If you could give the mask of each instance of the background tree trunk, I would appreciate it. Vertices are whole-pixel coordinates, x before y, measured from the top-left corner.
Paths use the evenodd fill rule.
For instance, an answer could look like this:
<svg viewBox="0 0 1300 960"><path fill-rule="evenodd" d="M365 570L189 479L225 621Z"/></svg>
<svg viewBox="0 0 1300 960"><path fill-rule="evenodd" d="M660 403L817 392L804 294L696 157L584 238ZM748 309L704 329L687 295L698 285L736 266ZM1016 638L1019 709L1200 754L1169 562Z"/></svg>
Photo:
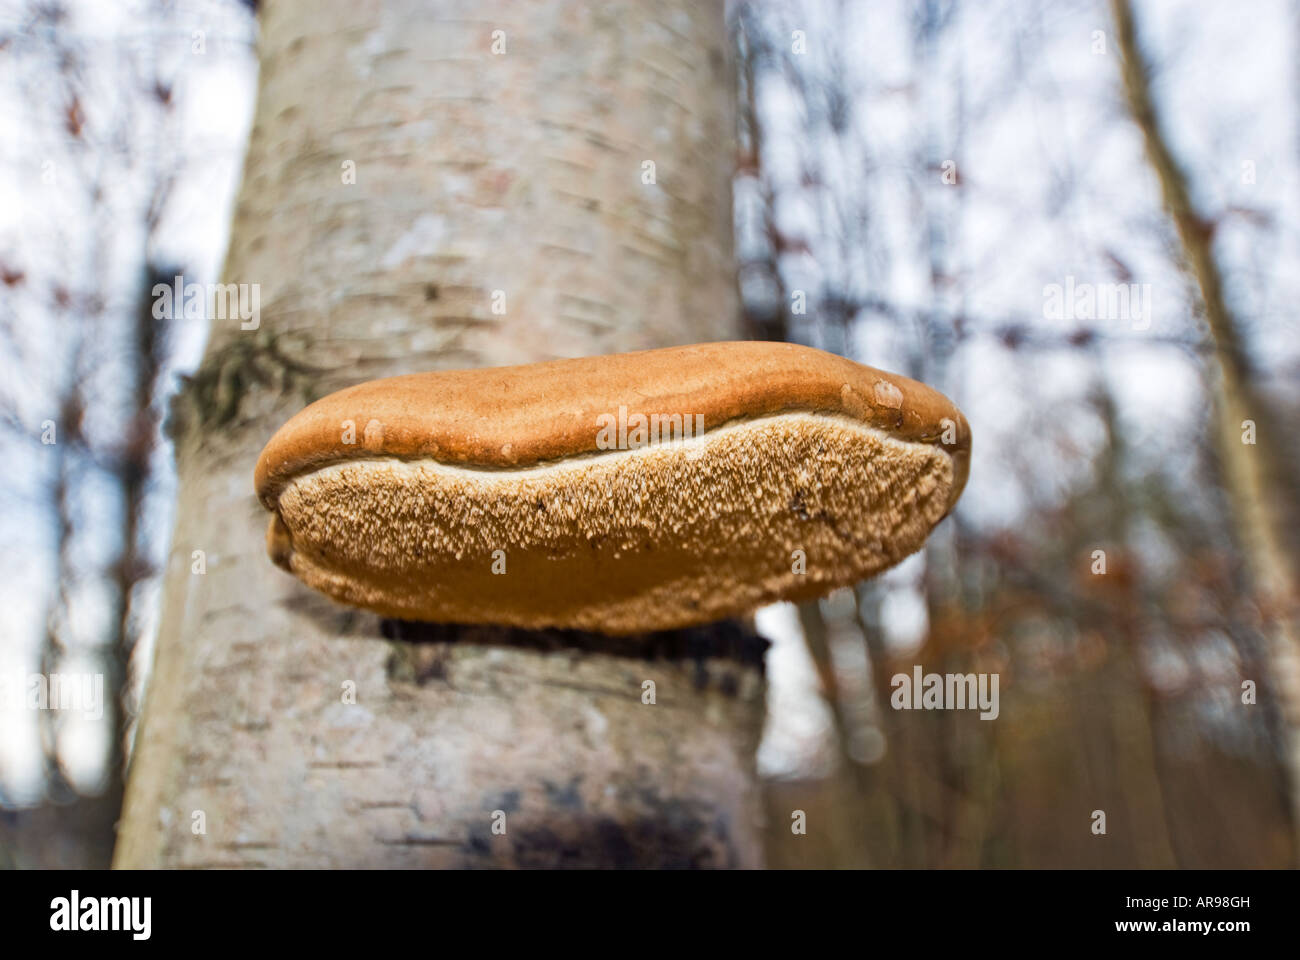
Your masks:
<svg viewBox="0 0 1300 960"><path fill-rule="evenodd" d="M734 337L739 326L731 253L732 82L721 3L445 2L263 4L259 99L225 272L225 282L261 284L261 327L246 332L237 319L215 320L205 360L172 411L181 492L153 676L134 755L115 861L118 866L761 865L760 805L752 760L763 720L762 642L733 625L615 643L595 636L401 625L333 605L272 567L264 550L265 514L252 495L252 465L271 432L307 401L361 380L419 370L501 364ZM645 680L656 682L656 704L641 703ZM649 160L657 183L642 182Z"/></svg>
<svg viewBox="0 0 1300 960"><path fill-rule="evenodd" d="M1187 176L1166 141L1149 82L1149 70L1140 47L1132 9L1128 0L1111 0L1125 92L1131 114L1143 136L1147 157L1158 179L1163 202L1175 226L1186 265L1200 292L1206 325L1215 350L1216 400L1211 431L1212 443L1224 475L1224 486L1269 642L1270 688L1282 728L1293 827L1300 830L1300 603L1297 598L1297 568L1284 540L1289 525L1284 494L1287 472L1282 451L1287 444L1269 407L1255 388L1255 376L1238 323L1225 296L1223 274L1213 247L1214 224L1199 215L1193 204ZM1245 443L1247 423L1255 429L1258 439Z"/></svg>

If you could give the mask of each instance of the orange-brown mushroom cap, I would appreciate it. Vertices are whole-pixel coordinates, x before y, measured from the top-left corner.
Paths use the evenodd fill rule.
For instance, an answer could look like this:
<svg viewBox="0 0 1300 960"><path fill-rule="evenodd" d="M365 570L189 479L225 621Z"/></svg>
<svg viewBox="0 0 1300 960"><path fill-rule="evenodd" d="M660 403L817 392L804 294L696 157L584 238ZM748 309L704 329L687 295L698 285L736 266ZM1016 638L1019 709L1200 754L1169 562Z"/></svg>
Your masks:
<svg viewBox="0 0 1300 960"><path fill-rule="evenodd" d="M725 342L509 367L416 374L363 383L330 395L300 411L271 438L255 467L255 489L272 516L267 549L274 561L338 600L406 619L566 627L621 633L678 627L745 613L767 601L807 599L871 575L912 553L958 500L969 470L970 432L965 418L946 397L920 383L806 347L785 343Z"/></svg>

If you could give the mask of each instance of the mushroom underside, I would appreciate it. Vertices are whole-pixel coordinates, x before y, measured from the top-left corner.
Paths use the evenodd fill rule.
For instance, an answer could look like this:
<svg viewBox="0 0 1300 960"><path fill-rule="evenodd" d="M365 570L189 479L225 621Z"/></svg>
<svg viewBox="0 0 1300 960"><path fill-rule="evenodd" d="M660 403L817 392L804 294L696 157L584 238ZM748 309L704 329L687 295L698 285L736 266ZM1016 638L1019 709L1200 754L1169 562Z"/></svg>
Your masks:
<svg viewBox="0 0 1300 960"><path fill-rule="evenodd" d="M788 413L734 423L693 438L575 457L519 469L466 468L431 460L355 459L294 477L281 490L267 541L271 556L306 583L342 602L403 619L579 629L618 634L677 628L743 614L771 601L807 599L873 575L917 550L951 505L954 465L947 452L931 444L901 441L841 414Z"/></svg>

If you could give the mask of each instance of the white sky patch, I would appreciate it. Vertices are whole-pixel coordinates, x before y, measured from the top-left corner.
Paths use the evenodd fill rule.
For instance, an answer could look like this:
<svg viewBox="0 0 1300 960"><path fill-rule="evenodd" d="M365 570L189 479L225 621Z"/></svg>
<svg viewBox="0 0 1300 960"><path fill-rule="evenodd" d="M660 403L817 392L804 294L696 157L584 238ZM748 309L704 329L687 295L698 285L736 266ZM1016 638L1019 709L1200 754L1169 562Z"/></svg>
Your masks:
<svg viewBox="0 0 1300 960"><path fill-rule="evenodd" d="M760 776L783 779L812 778L826 775L833 765L832 746L833 719L820 693L816 669L804 641L796 607L788 602L760 608L755 617L757 632L771 642L767 655L767 715L762 740L756 757Z"/></svg>
<svg viewBox="0 0 1300 960"><path fill-rule="evenodd" d="M884 589L880 607L880 625L885 645L898 654L910 653L920 648L928 634L929 627L928 610L922 584L925 571L924 552L918 552L885 573L880 578Z"/></svg>

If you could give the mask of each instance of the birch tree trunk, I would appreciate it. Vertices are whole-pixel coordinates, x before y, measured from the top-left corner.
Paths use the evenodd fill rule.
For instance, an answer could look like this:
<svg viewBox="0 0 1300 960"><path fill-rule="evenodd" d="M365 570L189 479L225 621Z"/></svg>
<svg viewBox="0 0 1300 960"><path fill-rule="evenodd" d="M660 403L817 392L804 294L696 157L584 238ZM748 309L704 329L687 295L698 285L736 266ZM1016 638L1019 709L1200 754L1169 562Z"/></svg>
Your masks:
<svg viewBox="0 0 1300 960"><path fill-rule="evenodd" d="M223 280L260 285L260 327L216 318L204 362L172 411L181 492L155 664L132 765L115 861L116 866L429 867L536 865L761 865L760 803L752 762L763 718L762 642L735 625L618 642L594 636L395 624L332 604L272 567L264 551L266 516L253 497L252 472L259 449L282 422L309 400L364 379L430 369L503 364L736 337L739 323L731 255L732 83L721 3L468 0L292 3L263 3L259 101ZM655 704L643 703L643 682L655 681Z"/></svg>

